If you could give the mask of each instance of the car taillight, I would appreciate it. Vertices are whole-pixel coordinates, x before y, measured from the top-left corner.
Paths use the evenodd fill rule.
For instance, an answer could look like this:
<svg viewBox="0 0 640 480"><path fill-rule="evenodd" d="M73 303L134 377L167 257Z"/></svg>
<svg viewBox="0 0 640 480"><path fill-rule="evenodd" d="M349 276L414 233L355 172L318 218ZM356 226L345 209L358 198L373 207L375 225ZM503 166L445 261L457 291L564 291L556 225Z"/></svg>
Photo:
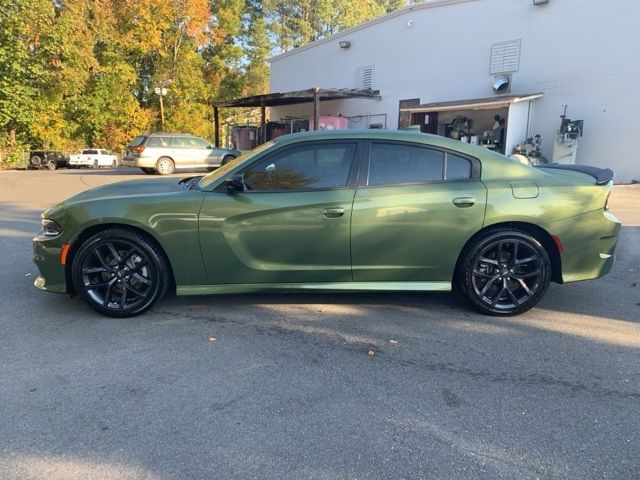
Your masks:
<svg viewBox="0 0 640 480"><path fill-rule="evenodd" d="M144 151L145 147L142 145L140 145L133 148L134 155L135 154L139 155L140 154Z"/></svg>

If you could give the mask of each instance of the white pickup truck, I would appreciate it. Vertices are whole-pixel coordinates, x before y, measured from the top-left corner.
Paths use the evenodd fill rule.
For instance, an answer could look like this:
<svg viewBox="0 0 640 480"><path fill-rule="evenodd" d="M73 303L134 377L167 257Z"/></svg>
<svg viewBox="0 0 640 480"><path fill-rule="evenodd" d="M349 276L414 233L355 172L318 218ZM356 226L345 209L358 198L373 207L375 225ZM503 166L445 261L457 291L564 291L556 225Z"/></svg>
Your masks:
<svg viewBox="0 0 640 480"><path fill-rule="evenodd" d="M97 169L101 167L107 167L116 168L118 164L117 157L114 155L103 149L87 149L78 154L69 156L69 168L87 167Z"/></svg>

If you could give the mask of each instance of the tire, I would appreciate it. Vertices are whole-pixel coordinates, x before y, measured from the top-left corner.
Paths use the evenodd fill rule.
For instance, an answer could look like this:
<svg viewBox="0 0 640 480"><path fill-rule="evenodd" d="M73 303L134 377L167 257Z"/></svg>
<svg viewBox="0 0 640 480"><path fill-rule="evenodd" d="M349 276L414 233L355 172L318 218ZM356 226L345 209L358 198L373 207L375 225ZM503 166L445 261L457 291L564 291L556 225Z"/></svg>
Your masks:
<svg viewBox="0 0 640 480"><path fill-rule="evenodd" d="M142 172L146 174L151 175L156 173L155 169L149 168L141 168Z"/></svg>
<svg viewBox="0 0 640 480"><path fill-rule="evenodd" d="M57 162L53 160L49 160L46 165L49 170L51 171L55 171L57 168Z"/></svg>
<svg viewBox="0 0 640 480"><path fill-rule="evenodd" d="M234 155L227 155L225 156L224 156L221 162L221 165L224 165L228 163L232 160L236 158Z"/></svg>
<svg viewBox="0 0 640 480"><path fill-rule="evenodd" d="M520 314L532 308L544 295L549 285L551 274L551 264L548 254L540 242L526 232L512 229L492 229L478 239L463 252L459 275L460 289L474 308L485 314L497 316L510 316Z"/></svg>
<svg viewBox="0 0 640 480"><path fill-rule="evenodd" d="M173 173L175 169L175 165L172 159L168 157L162 157L157 161L156 168L156 172L161 175L169 175Z"/></svg>
<svg viewBox="0 0 640 480"><path fill-rule="evenodd" d="M111 168L114 169L118 168L117 167L117 163L115 159L114 159L111 164Z"/></svg>
<svg viewBox="0 0 640 480"><path fill-rule="evenodd" d="M86 240L74 255L71 268L71 276L75 290L85 303L98 312L109 317L122 318L138 315L146 311L165 295L170 281L170 271L165 255L155 243L145 235L131 230L115 228L97 233Z"/></svg>
<svg viewBox="0 0 640 480"><path fill-rule="evenodd" d="M92 167L92 168L97 170L98 168L99 170L99 165L98 160L94 160Z"/></svg>
<svg viewBox="0 0 640 480"><path fill-rule="evenodd" d="M42 166L42 159L40 156L36 155L35 155L31 157L30 158L30 163L34 168L38 168Z"/></svg>

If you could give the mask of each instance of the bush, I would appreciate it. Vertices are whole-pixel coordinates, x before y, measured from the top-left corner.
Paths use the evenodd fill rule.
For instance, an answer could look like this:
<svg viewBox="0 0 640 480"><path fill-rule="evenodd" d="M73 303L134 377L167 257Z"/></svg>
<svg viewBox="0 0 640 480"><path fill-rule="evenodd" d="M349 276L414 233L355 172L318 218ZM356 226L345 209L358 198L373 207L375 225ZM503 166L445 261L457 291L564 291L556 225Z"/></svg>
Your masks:
<svg viewBox="0 0 640 480"><path fill-rule="evenodd" d="M0 169L7 169L26 168L28 165L28 152L15 151L11 152L6 152L0 153Z"/></svg>

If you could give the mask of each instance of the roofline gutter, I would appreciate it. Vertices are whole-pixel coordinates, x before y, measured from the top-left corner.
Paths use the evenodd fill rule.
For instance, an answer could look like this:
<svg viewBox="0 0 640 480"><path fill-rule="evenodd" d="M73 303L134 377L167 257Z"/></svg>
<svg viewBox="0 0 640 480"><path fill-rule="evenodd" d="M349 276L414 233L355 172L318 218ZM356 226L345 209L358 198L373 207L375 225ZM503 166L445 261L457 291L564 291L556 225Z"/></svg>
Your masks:
<svg viewBox="0 0 640 480"><path fill-rule="evenodd" d="M386 21L411 12L426 9L447 6L456 4L474 2L479 0L432 0L425 3L413 4L395 11L373 19L331 35L309 43L303 46L289 50L268 59L268 63L272 63L305 50L307 50L323 44L331 42L355 32Z"/></svg>

